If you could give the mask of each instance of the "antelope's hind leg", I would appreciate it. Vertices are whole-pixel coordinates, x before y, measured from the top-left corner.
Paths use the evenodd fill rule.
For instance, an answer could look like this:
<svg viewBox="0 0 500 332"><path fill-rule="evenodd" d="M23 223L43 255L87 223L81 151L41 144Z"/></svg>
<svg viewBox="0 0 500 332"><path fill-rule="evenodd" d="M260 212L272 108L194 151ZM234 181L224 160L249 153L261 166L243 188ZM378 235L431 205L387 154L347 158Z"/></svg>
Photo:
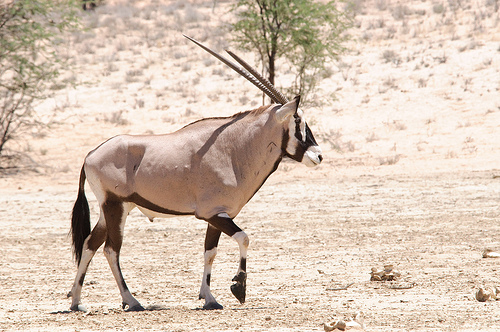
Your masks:
<svg viewBox="0 0 500 332"><path fill-rule="evenodd" d="M119 255L123 240L123 230L128 212L133 209L134 205L129 204L118 201L107 200L102 206L107 228L107 235L104 250L104 254L106 257L121 294L122 298L122 308L128 311L141 311L145 310L137 300L132 295L127 286L122 274L119 262Z"/></svg>
<svg viewBox="0 0 500 332"><path fill-rule="evenodd" d="M86 307L80 304L81 292L84 280L89 264L99 247L104 243L107 234L106 225L102 211L99 220L89 236L87 238L84 243L82 254L78 267L77 274L72 289L68 294L68 297L72 297L72 302L70 310L75 311L86 311Z"/></svg>

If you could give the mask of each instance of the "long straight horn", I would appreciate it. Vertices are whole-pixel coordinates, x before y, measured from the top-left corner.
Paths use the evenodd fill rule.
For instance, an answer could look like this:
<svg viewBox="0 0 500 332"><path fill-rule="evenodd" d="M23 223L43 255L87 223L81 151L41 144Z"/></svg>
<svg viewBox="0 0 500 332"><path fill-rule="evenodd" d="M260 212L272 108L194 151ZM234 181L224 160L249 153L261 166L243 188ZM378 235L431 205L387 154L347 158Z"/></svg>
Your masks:
<svg viewBox="0 0 500 332"><path fill-rule="evenodd" d="M226 50L227 53L232 57L241 65L252 75L256 78L272 92L276 97L276 101L284 105L285 104L289 101L288 98L275 88L273 84L268 80L261 75L252 67L245 61L231 51L230 50Z"/></svg>
<svg viewBox="0 0 500 332"><path fill-rule="evenodd" d="M272 102L282 103L279 97L274 94L271 90L255 77L243 68L239 67L229 60L225 58L209 48L192 38L183 34L184 37L190 40L212 55L232 69L249 81L262 91L274 101Z"/></svg>

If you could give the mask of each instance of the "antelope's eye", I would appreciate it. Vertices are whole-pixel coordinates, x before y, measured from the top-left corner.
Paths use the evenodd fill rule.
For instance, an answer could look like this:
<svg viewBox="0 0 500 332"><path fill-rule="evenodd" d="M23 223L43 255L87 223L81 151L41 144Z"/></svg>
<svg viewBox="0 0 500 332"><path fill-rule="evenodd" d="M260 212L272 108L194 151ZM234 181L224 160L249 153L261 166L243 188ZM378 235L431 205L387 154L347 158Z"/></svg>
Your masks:
<svg viewBox="0 0 500 332"><path fill-rule="evenodd" d="M296 119L295 117L295 123L298 124L301 122L301 119L297 117Z"/></svg>

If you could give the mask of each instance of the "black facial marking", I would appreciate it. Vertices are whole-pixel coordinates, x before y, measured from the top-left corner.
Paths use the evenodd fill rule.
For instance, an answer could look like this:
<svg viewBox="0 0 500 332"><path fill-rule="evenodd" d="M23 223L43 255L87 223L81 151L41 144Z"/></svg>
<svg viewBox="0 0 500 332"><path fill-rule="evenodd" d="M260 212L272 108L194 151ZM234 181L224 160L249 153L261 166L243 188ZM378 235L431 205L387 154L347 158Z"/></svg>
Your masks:
<svg viewBox="0 0 500 332"><path fill-rule="evenodd" d="M318 145L316 142L314 137L306 122L305 127L306 138L305 142L298 138L303 135L297 136L297 129L300 134L300 126L298 130L296 123L295 136L298 140L295 153L293 155L287 152L286 149L289 139L289 132L287 131L284 132L284 137L282 147L283 152L284 151L285 155L292 159L296 161L301 162L305 153L309 147Z"/></svg>
<svg viewBox="0 0 500 332"><path fill-rule="evenodd" d="M302 133L300 129L301 119L297 113L294 114L295 122L295 131L294 136L300 141L302 141L303 140Z"/></svg>
<svg viewBox="0 0 500 332"><path fill-rule="evenodd" d="M306 123L305 133L306 131L306 145L308 142L310 143L309 146L314 145L318 145L310 129Z"/></svg>

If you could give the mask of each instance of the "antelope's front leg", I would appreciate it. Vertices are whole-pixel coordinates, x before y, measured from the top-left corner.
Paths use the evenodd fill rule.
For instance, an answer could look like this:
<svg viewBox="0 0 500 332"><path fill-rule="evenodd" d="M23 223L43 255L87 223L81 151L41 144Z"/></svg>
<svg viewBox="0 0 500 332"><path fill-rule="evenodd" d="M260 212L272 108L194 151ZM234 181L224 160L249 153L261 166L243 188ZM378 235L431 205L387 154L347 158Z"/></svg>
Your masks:
<svg viewBox="0 0 500 332"><path fill-rule="evenodd" d="M247 276L246 271L246 267L247 249L249 245L249 241L248 237L245 232L241 231L234 234L233 237L237 242L239 246L240 252L240 259L239 266L236 276L231 280L237 282L230 287L231 291L235 297L239 300L242 305L245 301L246 291L246 280Z"/></svg>
<svg viewBox="0 0 500 332"><path fill-rule="evenodd" d="M236 275L233 279L236 283L231 286L231 291L238 300L241 304L245 302L246 289L246 269L247 249L249 245L249 239L245 232L240 229L226 213L221 213L207 220L210 224L234 239L238 243L240 251L240 260L238 270Z"/></svg>
<svg viewBox="0 0 500 332"><path fill-rule="evenodd" d="M223 306L219 304L211 293L210 289L211 273L213 262L217 253L217 247L221 233L221 231L214 227L209 224L207 230L205 240L204 267L204 271L203 276L202 283L199 295L199 299L205 299L205 303L203 308L207 310L219 309L223 309Z"/></svg>

